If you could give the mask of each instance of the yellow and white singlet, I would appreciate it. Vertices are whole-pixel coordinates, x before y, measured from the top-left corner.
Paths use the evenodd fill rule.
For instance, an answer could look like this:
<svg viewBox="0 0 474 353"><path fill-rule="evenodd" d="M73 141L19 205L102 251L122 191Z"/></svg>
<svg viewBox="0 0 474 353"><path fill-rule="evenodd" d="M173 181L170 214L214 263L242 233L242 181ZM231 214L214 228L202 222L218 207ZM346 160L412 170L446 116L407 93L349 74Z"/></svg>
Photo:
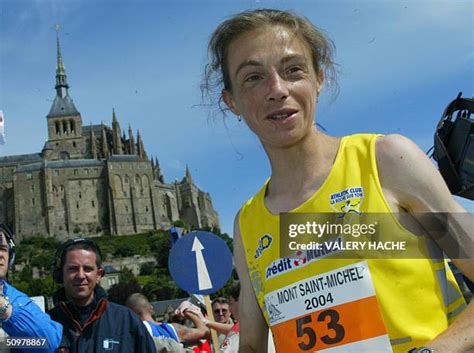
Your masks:
<svg viewBox="0 0 474 353"><path fill-rule="evenodd" d="M268 181L261 190L241 208L239 222L249 273L259 305L272 332L277 352L282 353L313 352L336 353L347 352L407 352L410 348L422 345L444 331L466 305L452 273L444 259L424 257L405 259L383 259L363 258L353 259L321 257L310 251L300 251L291 257L280 257L279 216L270 213L263 202ZM291 213L304 213L349 212L350 207L361 213L392 213L383 193L378 176L375 153L375 143L377 135L359 134L343 137L334 164L327 178L319 190ZM396 231L397 239L420 242L420 250L426 249L425 240L412 234L402 227L395 216L390 216L392 230Z"/></svg>

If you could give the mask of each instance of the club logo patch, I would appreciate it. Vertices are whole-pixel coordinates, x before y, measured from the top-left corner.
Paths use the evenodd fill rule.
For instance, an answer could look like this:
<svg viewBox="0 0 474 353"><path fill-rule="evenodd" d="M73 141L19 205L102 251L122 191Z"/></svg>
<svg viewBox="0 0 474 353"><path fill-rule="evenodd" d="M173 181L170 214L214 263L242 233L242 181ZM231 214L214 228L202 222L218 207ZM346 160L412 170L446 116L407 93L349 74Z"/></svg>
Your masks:
<svg viewBox="0 0 474 353"><path fill-rule="evenodd" d="M347 214L352 214L361 215L360 208L363 201L364 195L364 190L362 186L347 188L341 191L334 193L330 195L330 205L337 213L341 213L343 216Z"/></svg>

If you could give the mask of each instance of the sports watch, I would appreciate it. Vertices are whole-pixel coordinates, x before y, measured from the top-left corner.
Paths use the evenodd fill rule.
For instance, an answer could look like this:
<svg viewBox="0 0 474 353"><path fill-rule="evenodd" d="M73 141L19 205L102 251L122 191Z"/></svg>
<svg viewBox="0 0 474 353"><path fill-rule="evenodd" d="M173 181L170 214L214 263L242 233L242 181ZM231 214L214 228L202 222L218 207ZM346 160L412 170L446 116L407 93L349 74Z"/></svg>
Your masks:
<svg viewBox="0 0 474 353"><path fill-rule="evenodd" d="M418 347L412 348L412 349L407 352L409 353L437 353L432 349L427 347L421 346L423 347Z"/></svg>

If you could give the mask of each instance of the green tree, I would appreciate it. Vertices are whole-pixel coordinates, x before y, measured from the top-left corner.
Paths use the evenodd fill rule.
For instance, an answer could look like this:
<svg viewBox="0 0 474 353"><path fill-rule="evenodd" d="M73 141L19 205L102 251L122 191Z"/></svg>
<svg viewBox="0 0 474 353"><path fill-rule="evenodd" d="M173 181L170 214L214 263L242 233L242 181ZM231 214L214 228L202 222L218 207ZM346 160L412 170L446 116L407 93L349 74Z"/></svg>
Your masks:
<svg viewBox="0 0 474 353"><path fill-rule="evenodd" d="M136 253L135 252L133 245L127 242L117 246L119 247L115 250L114 255L118 257L125 257L132 256Z"/></svg>
<svg viewBox="0 0 474 353"><path fill-rule="evenodd" d="M59 286L55 285L53 281L52 277L49 276L43 279L33 279L29 284L29 290L27 294L30 296L52 296Z"/></svg>
<svg viewBox="0 0 474 353"><path fill-rule="evenodd" d="M190 230L190 226L183 220L179 219L175 221L171 224L175 227L178 227L186 229L188 231Z"/></svg>
<svg viewBox="0 0 474 353"><path fill-rule="evenodd" d="M32 278L32 269L30 265L25 265L19 274L19 280L25 282L29 282Z"/></svg>
<svg viewBox="0 0 474 353"><path fill-rule="evenodd" d="M201 230L210 232L216 235L225 241L229 248L231 252L232 254L233 252L233 238L232 238L226 233L222 233L219 227L205 227L201 229Z"/></svg>
<svg viewBox="0 0 474 353"><path fill-rule="evenodd" d="M51 266L52 259L54 255L51 251L43 251L39 253L32 256L31 262L31 266L45 269L49 269Z"/></svg>
<svg viewBox="0 0 474 353"><path fill-rule="evenodd" d="M151 301L155 301L159 300L158 297L160 297L160 294L164 287L155 282L151 282L143 286L143 294Z"/></svg>
<svg viewBox="0 0 474 353"><path fill-rule="evenodd" d="M219 297L222 297L229 298L229 293L231 288L234 284L235 283L235 279L231 276L227 282L224 286L224 287L220 289L220 290L213 294L211 296L212 299Z"/></svg>
<svg viewBox="0 0 474 353"><path fill-rule="evenodd" d="M125 266L125 267L122 268L121 271L119 278L121 283L127 283L134 280L136 281L136 277L130 269Z"/></svg>
<svg viewBox="0 0 474 353"><path fill-rule="evenodd" d="M226 233L221 233L217 235L224 240L229 248L230 251L233 255L233 238L232 238Z"/></svg>
<svg viewBox="0 0 474 353"><path fill-rule="evenodd" d="M132 279L127 282L121 282L112 286L108 292L108 297L110 301L123 305L125 305L126 300L131 294L136 293L141 293L142 289L140 285L136 279Z"/></svg>
<svg viewBox="0 0 474 353"><path fill-rule="evenodd" d="M168 267L168 261L169 253L171 249L171 243L170 236L165 233L162 233L155 236L149 238L150 247L152 254L157 261L157 267Z"/></svg>
<svg viewBox="0 0 474 353"><path fill-rule="evenodd" d="M143 293L151 300L167 300L176 298L180 298L188 296L187 293L180 289L172 279L169 274L167 268L155 271L155 276L153 280L146 284L143 288Z"/></svg>
<svg viewBox="0 0 474 353"><path fill-rule="evenodd" d="M31 278L27 281L12 281L12 285L19 290L23 292L29 296L46 296L44 297L52 296L55 291L60 287L54 283L51 276L41 279L31 279Z"/></svg>
<svg viewBox="0 0 474 353"><path fill-rule="evenodd" d="M143 294L147 296L149 300L158 301L167 300L177 298L176 294L180 292L175 285L169 283L159 284L155 282L151 282L143 287Z"/></svg>
<svg viewBox="0 0 474 353"><path fill-rule="evenodd" d="M154 263L149 262L142 264L142 265L140 269L140 274L141 276L145 276L152 275L154 271L155 267Z"/></svg>

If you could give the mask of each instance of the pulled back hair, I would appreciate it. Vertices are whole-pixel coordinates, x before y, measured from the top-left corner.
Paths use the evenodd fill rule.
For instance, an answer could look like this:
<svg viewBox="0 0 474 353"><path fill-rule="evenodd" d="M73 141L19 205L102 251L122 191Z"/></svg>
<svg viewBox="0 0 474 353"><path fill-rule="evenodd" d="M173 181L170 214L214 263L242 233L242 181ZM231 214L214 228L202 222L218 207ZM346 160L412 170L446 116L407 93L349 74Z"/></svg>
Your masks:
<svg viewBox="0 0 474 353"><path fill-rule="evenodd" d="M220 24L211 36L208 46L209 63L205 67L204 77L201 89L203 100L208 100L212 104L216 103L217 96L217 104L221 112L225 112L222 103L221 90L225 89L231 91L232 87L228 67L228 52L230 44L243 34L258 29L269 26L284 26L307 44L312 54L313 65L317 75L322 71L326 80L334 89L336 93L338 91L335 66L333 59L335 48L334 44L321 29L312 24L310 20L305 17L297 15L292 12L272 9L258 9L243 12L231 17Z"/></svg>

